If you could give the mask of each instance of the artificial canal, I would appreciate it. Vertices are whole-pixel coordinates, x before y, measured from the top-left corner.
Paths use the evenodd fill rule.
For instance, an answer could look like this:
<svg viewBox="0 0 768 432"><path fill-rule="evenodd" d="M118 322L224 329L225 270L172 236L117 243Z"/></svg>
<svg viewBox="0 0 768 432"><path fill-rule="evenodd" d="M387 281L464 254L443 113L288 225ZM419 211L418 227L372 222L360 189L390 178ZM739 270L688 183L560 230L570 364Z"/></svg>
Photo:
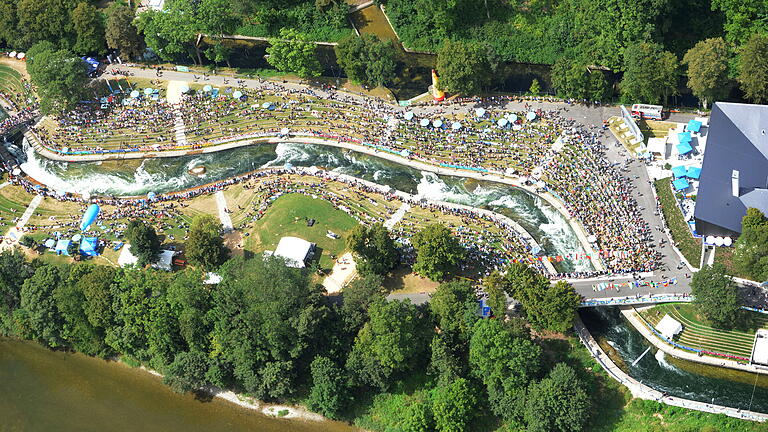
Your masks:
<svg viewBox="0 0 768 432"><path fill-rule="evenodd" d="M375 157L326 146L303 144L267 144L240 148L209 154L176 158L78 163L62 163L41 158L28 148L18 151L24 172L53 189L79 193L84 192L121 196L143 195L149 192L164 193L200 186L242 174L262 167L291 165L301 167L316 166L372 181L427 198L488 208L513 218L534 236L548 253L566 254L580 251L579 243L567 223L557 211L539 198L524 191L504 185L423 172ZM649 386L674 396L768 413L768 377L711 367L666 357L661 353L645 356L636 366L629 366L650 344L620 314L616 308L588 308L581 311L582 318L590 331L614 360L628 374ZM577 264L564 262L561 270L590 270ZM206 175L196 176L188 172L192 167L206 166ZM5 346L0 342L0 356ZM306 430L327 430L322 428Z"/></svg>

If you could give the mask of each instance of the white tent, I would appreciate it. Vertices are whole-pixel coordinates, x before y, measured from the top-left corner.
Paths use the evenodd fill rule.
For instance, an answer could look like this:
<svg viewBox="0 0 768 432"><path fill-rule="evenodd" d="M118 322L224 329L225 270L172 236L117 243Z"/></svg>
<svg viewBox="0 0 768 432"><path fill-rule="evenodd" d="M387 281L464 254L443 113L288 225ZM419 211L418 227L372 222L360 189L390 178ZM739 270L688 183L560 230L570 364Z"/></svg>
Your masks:
<svg viewBox="0 0 768 432"><path fill-rule="evenodd" d="M683 330L682 324L668 315L665 315L661 320L656 326L656 330L664 337L669 340L672 340L672 338Z"/></svg>
<svg viewBox="0 0 768 432"><path fill-rule="evenodd" d="M152 264L152 267L158 269L166 271L172 271L172 260L177 252L170 250L162 250L160 253L156 262ZM130 245L126 244L121 250L121 252L118 258L118 264L122 267L136 265L138 261L138 258L130 252Z"/></svg>
<svg viewBox="0 0 768 432"><path fill-rule="evenodd" d="M297 268L304 268L306 265L306 260L314 248L314 244L303 239L289 236L281 238L273 254L275 256L285 259L287 266Z"/></svg>
<svg viewBox="0 0 768 432"><path fill-rule="evenodd" d="M659 155L662 159L666 157L667 137L655 138L651 137L648 141L647 151L650 153Z"/></svg>

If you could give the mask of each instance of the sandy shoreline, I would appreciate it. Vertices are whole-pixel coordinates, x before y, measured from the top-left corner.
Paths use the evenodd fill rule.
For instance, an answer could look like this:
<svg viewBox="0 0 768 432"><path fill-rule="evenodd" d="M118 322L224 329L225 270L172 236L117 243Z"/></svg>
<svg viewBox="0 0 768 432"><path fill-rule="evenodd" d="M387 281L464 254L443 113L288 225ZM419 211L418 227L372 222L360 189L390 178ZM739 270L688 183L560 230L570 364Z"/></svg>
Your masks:
<svg viewBox="0 0 768 432"><path fill-rule="evenodd" d="M255 411L267 416L276 418L309 421L316 422L331 421L320 414L309 411L302 407L278 404L272 404L261 401L254 398L238 394L232 391L223 389L213 386L208 386L199 390L214 397L219 398L239 406L243 408ZM118 358L114 360L134 369L138 369L160 378L164 376L157 371L141 366L134 368Z"/></svg>

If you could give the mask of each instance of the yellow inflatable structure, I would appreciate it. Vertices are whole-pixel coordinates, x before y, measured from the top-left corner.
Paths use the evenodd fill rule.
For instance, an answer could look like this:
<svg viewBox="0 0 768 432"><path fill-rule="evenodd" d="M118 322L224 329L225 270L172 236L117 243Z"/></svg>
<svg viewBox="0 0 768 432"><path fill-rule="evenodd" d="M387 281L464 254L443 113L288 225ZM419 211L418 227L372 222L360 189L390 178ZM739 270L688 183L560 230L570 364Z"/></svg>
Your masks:
<svg viewBox="0 0 768 432"><path fill-rule="evenodd" d="M445 92L439 89L438 86L439 77L435 69L432 69L431 73L432 75L432 84L430 90L435 101L443 101L445 98Z"/></svg>

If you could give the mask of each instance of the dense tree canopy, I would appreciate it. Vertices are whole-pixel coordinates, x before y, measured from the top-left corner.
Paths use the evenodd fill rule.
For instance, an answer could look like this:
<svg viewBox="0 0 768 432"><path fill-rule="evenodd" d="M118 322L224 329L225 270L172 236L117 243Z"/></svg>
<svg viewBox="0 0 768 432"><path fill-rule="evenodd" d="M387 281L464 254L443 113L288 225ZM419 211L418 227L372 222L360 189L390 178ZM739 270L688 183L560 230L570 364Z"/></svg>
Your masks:
<svg viewBox="0 0 768 432"><path fill-rule="evenodd" d="M428 341L423 322L419 318L421 312L408 301L392 301L378 300L369 307L370 321L363 326L356 339L347 363L347 368L357 383L374 387L384 390L390 386L397 375L413 370L420 360Z"/></svg>
<svg viewBox="0 0 768 432"><path fill-rule="evenodd" d="M688 68L688 86L692 91L702 102L705 109L709 102L726 97L730 91L729 64L729 51L722 37L703 40L699 42L684 55L683 62Z"/></svg>
<svg viewBox="0 0 768 432"><path fill-rule="evenodd" d="M711 266L705 266L694 274L691 283L692 294L695 298L694 303L701 314L715 325L724 328L731 328L737 324L737 319L741 304L737 293L735 284L727 274L725 268L722 264L717 263Z"/></svg>
<svg viewBox="0 0 768 432"><path fill-rule="evenodd" d="M200 215L195 217L190 225L189 234L185 244L185 254L190 263L203 269L211 271L223 263L227 256L227 251L225 247L221 236L222 226L218 219L210 215Z"/></svg>
<svg viewBox="0 0 768 432"><path fill-rule="evenodd" d="M762 282L768 280L768 218L765 217L760 210L753 208L748 208L746 213L742 220L742 232L735 244L734 263L738 271L750 279Z"/></svg>
<svg viewBox="0 0 768 432"><path fill-rule="evenodd" d="M572 368L563 363L558 363L544 380L531 385L527 395L525 418L529 432L578 432L583 430L592 413L592 405L589 397L585 390L585 383L580 380Z"/></svg>
<svg viewBox="0 0 768 432"><path fill-rule="evenodd" d="M105 40L108 47L112 49L116 49L121 57L126 60L138 57L142 51L143 39L139 36L138 31L134 23L135 16L131 8L125 5L115 2L107 10L107 17L105 27Z"/></svg>
<svg viewBox="0 0 768 432"><path fill-rule="evenodd" d="M31 48L28 53L27 70L40 98L40 108L43 113L60 113L72 109L83 97L88 88L87 65L79 58L69 51L65 50L54 50L52 43L40 43Z"/></svg>
<svg viewBox="0 0 768 432"><path fill-rule="evenodd" d="M476 42L446 41L438 52L437 68L440 78L439 85L441 89L451 93L461 93L467 95L477 94L489 85L498 65L496 55L487 47Z"/></svg>
<svg viewBox="0 0 768 432"><path fill-rule="evenodd" d="M399 254L394 241L390 236L388 231L382 224L379 223L368 226L360 224L353 229L348 238L348 244L356 259L358 268L361 273L367 273L384 274L390 271L396 264L399 258Z"/></svg>
<svg viewBox="0 0 768 432"><path fill-rule="evenodd" d="M396 59L396 53L394 45L391 41L382 41L369 34L365 34L360 37L351 36L341 41L335 48L337 61L351 81L371 86L383 85L389 82L395 77Z"/></svg>
<svg viewBox="0 0 768 432"><path fill-rule="evenodd" d="M138 259L137 264L141 267L155 263L160 250L160 241L154 227L142 220L137 219L129 222L128 226L125 232L125 236L130 245L130 252Z"/></svg>
<svg viewBox="0 0 768 432"><path fill-rule="evenodd" d="M270 39L270 45L267 49L268 57L267 61L273 66L281 71L295 73L303 78L308 78L317 76L322 72L320 63L317 56L315 44L307 40L306 38L294 31L289 29L282 29L279 38L274 38Z"/></svg>
<svg viewBox="0 0 768 432"><path fill-rule="evenodd" d="M768 34L753 34L740 50L738 64L738 80L746 98L755 103L763 103L768 101Z"/></svg>
<svg viewBox="0 0 768 432"><path fill-rule="evenodd" d="M82 55L89 54L105 54L104 25L100 14L96 7L85 2L79 2L75 8L71 11L71 20L76 36L75 42L73 46L73 51L78 54Z"/></svg>
<svg viewBox="0 0 768 432"><path fill-rule="evenodd" d="M430 302L430 307L436 320L438 326L442 331L465 338L469 338L469 333L472 325L478 318L478 310L479 308L474 290L470 284L466 282L455 281L441 284L433 295Z"/></svg>
<svg viewBox="0 0 768 432"><path fill-rule="evenodd" d="M677 91L677 87L679 74L678 69L678 60L674 54L663 50L663 46L653 43L642 43L632 45L625 50L624 61L624 74L621 84L622 98L628 101L644 103L662 103Z"/></svg>
<svg viewBox="0 0 768 432"><path fill-rule="evenodd" d="M464 258L465 250L447 227L439 224L433 224L427 226L413 236L411 242L417 253L416 262L413 267L414 271L433 280L443 280L453 271Z"/></svg>

